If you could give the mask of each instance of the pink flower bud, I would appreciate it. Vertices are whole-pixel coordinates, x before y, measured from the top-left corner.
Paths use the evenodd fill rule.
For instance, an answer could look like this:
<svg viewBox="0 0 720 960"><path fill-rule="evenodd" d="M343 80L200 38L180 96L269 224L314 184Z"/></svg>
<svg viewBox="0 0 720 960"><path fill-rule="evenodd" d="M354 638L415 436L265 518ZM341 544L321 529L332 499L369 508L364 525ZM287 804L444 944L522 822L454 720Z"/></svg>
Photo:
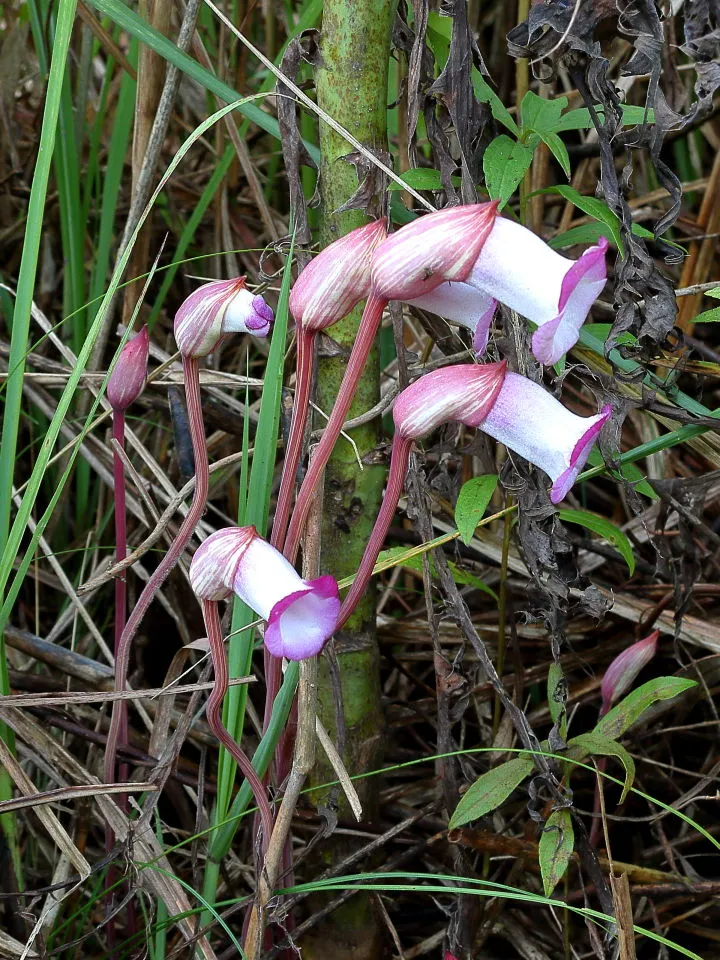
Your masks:
<svg viewBox="0 0 720 960"><path fill-rule="evenodd" d="M487 417L501 390L506 374L506 361L486 365L472 364L460 364L433 371L421 377L400 393L393 406L393 415L397 433L404 439L418 439L442 424L455 420L474 427Z"/></svg>
<svg viewBox="0 0 720 960"><path fill-rule="evenodd" d="M137 334L126 341L114 366L107 383L106 396L114 411L123 411L135 401L141 394L146 382L149 351L149 336L147 326L143 326Z"/></svg>
<svg viewBox="0 0 720 960"><path fill-rule="evenodd" d="M373 253L378 245L384 241L387 235L384 221L374 221L354 230L330 244L315 257L300 274L291 291L289 302L291 312L297 323L305 330L310 332L324 329L346 316L360 301L367 298L370 290L370 270Z"/></svg>
<svg viewBox="0 0 720 960"><path fill-rule="evenodd" d="M272 655L293 660L304 659L318 654L335 630L340 610L340 603L337 583L333 577L325 575L310 581L303 580L282 554L257 534L254 527L230 527L216 532L206 539L196 552L190 565L190 583L200 599L220 601L233 592L267 622L264 639L266 648Z"/></svg>
<svg viewBox="0 0 720 960"><path fill-rule="evenodd" d="M379 246L373 259L372 276L373 292L384 300L416 300L447 281L460 282L467 279L497 218L497 202L481 204L457 206L423 216L401 228Z"/></svg>
<svg viewBox="0 0 720 960"><path fill-rule="evenodd" d="M620 653L610 664L605 672L601 684L602 703L600 712L601 716L605 715L610 709L629 689L640 672L653 658L656 652L659 635L659 631L655 630L647 637L633 644Z"/></svg>
<svg viewBox="0 0 720 960"><path fill-rule="evenodd" d="M180 351L185 357L199 358L212 352L226 336L232 333L248 333L261 338L268 336L273 320L273 312L261 295L253 295L245 286L245 276L231 280L210 282L200 287L185 300L177 312L174 323L174 335Z"/></svg>

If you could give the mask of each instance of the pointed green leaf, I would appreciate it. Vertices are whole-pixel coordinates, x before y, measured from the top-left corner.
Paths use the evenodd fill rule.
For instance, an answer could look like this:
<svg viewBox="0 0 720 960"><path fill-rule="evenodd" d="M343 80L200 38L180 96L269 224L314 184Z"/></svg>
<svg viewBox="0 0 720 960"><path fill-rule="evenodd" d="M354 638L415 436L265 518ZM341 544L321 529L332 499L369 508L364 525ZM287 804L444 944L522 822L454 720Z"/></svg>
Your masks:
<svg viewBox="0 0 720 960"><path fill-rule="evenodd" d="M533 151L523 144L513 140L504 133L490 143L485 152L483 159L483 167L487 188L491 198L500 201L501 207L505 205L523 178L532 163Z"/></svg>
<svg viewBox="0 0 720 960"><path fill-rule="evenodd" d="M632 692L612 708L598 723L595 728L596 732L610 739L617 739L630 728L650 706L659 701L670 699L697 685L696 681L677 677L666 676L650 680Z"/></svg>
<svg viewBox="0 0 720 960"><path fill-rule="evenodd" d="M558 185L534 192L537 194L543 193L552 194L558 194L575 205L579 209L588 215L605 224L611 232L612 238L622 255L624 255L624 246L620 230L620 223L618 218L603 201L596 198L582 195L575 188L568 185Z"/></svg>
<svg viewBox="0 0 720 960"><path fill-rule="evenodd" d="M562 713L565 702L567 698L567 682L560 664L554 662L550 664L548 672L547 690L548 706L553 723L557 723Z"/></svg>
<svg viewBox="0 0 720 960"><path fill-rule="evenodd" d="M567 177L570 178L571 171L568 151L566 146L562 140L556 133L548 131L538 131L538 135L550 150L562 168Z"/></svg>
<svg viewBox="0 0 720 960"><path fill-rule="evenodd" d="M563 110L567 107L568 100L566 96L550 99L543 98L528 90L523 99L521 105L521 118L523 132L534 131L541 135L556 130Z"/></svg>
<svg viewBox="0 0 720 960"><path fill-rule="evenodd" d="M586 511L567 508L558 509L558 515L561 520L581 526L600 536L612 544L619 552L627 564L630 574L634 574L635 566L635 560L631 543L626 534L605 518Z"/></svg>
<svg viewBox="0 0 720 960"><path fill-rule="evenodd" d="M532 758L522 756L503 763L480 776L461 799L449 822L449 829L453 829L483 816L499 807L534 769L534 762Z"/></svg>
<svg viewBox="0 0 720 960"><path fill-rule="evenodd" d="M720 306L700 313L695 317L693 322L697 323L718 322L720 321Z"/></svg>
<svg viewBox="0 0 720 960"><path fill-rule="evenodd" d="M574 833L570 809L562 808L552 812L545 824L539 843L539 863L542 877L545 896L550 896L559 882L564 876L574 849Z"/></svg>
<svg viewBox="0 0 720 960"><path fill-rule="evenodd" d="M588 756L598 755L615 757L621 762L625 770L625 779L620 804L624 801L634 781L635 775L635 763L628 751L620 744L600 733L596 729L571 739L568 744L568 756L572 759L581 760Z"/></svg>
<svg viewBox="0 0 720 960"><path fill-rule="evenodd" d="M473 67L472 74L472 80L474 92L478 101L489 105L493 118L504 125L508 130L517 137L520 133L517 123L502 102L500 98L477 69Z"/></svg>
<svg viewBox="0 0 720 960"><path fill-rule="evenodd" d="M483 517L490 501L497 487L498 481L497 475L483 475L469 480L463 485L459 493L455 509L455 522L460 534L460 538L466 546L470 543L477 525Z"/></svg>

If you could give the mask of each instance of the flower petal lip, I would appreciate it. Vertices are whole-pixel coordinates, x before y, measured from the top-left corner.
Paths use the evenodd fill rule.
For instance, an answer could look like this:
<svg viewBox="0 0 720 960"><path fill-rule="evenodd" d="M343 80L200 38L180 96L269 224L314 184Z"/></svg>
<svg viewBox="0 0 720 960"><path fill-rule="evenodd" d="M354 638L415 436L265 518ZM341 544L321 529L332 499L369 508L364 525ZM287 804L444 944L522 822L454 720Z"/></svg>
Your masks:
<svg viewBox="0 0 720 960"><path fill-rule="evenodd" d="M473 426L484 420L500 393L506 375L507 361L490 364L460 364L432 371L421 377L401 392L394 404L393 413L396 430L403 438L418 439L442 424L455 420Z"/></svg>
<svg viewBox="0 0 720 960"><path fill-rule="evenodd" d="M233 593L232 589L238 565L253 539L258 536L255 526L224 528L212 534L199 546L192 559L189 572L189 579L192 588L198 598L207 600L218 601L225 599Z"/></svg>
<svg viewBox="0 0 720 960"><path fill-rule="evenodd" d="M246 288L245 276L234 279L208 282L195 290L181 305L176 314L174 324L174 335L180 351L186 357L200 358L215 350L224 337L234 332L250 332L257 336L266 336L272 322L272 311L261 297L252 295Z"/></svg>
<svg viewBox="0 0 720 960"><path fill-rule="evenodd" d="M645 638L631 645L621 652L610 664L604 673L601 685L602 706L601 713L607 713L610 708L630 687L642 669L652 660L656 653L659 636L659 630L655 630Z"/></svg>
<svg viewBox="0 0 720 960"><path fill-rule="evenodd" d="M490 236L497 218L498 203L494 201L489 203L456 206L425 215L399 229L378 247L373 259L372 283L374 294L386 300L411 300L422 296L446 281L463 281L468 277L485 243Z"/></svg>
<svg viewBox="0 0 720 960"><path fill-rule="evenodd" d="M507 373L495 401L484 420L474 425L547 473L553 481L550 498L553 503L559 503L568 492L586 461L592 446L602 426L612 414L612 408L607 406L597 415L590 417L578 416L568 409L542 386L514 373Z"/></svg>
<svg viewBox="0 0 720 960"><path fill-rule="evenodd" d="M373 254L377 246L385 240L387 233L384 221L376 220L352 231L327 246L302 270L291 291L289 303L291 312L297 323L310 332L324 329L346 316L359 302L368 296L370 289L370 271Z"/></svg>
<svg viewBox="0 0 720 960"><path fill-rule="evenodd" d="M602 291L607 279L605 256L608 245L607 238L601 237L596 246L589 248L570 268L563 279L558 306L559 312L555 318L540 326L533 336L532 345L535 358L545 364L555 364L577 342L580 330L592 305Z"/></svg>
<svg viewBox="0 0 720 960"><path fill-rule="evenodd" d="M311 581L305 581L307 587L281 599L271 611L265 632L264 643L273 656L282 656L291 660L301 660L318 654L335 630L341 606L337 584L333 577L326 575Z"/></svg>
<svg viewBox="0 0 720 960"><path fill-rule="evenodd" d="M126 341L114 366L107 383L106 394L108 401L113 409L117 411L123 411L139 397L146 383L149 352L149 335L147 326L143 326L137 334Z"/></svg>

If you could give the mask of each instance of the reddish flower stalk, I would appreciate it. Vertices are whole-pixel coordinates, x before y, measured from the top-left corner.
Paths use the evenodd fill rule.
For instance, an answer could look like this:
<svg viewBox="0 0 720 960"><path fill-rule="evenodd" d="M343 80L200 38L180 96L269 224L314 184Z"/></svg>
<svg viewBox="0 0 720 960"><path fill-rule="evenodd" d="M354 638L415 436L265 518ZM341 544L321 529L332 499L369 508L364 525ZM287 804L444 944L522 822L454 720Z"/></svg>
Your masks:
<svg viewBox="0 0 720 960"><path fill-rule="evenodd" d="M330 244L307 265L298 278L291 292L289 306L297 325L297 351L296 384L292 418L273 524L271 544L282 550L289 520L294 486L301 455L304 431L309 407L310 390L314 369L314 347L317 334L340 320L369 294L372 256L376 248L386 237L384 221L374 221L354 230Z"/></svg>
<svg viewBox="0 0 720 960"><path fill-rule="evenodd" d="M130 645L153 598L182 555L205 509L209 485L209 467L201 405L199 369L199 359L213 351L222 340L232 332L244 332L263 337L269 333L273 313L262 298L247 291L243 277L236 280L211 282L198 289L182 304L175 318L175 334L182 357L189 424L195 461L196 479L192 502L175 538L145 586L121 634L115 662L115 690L126 690ZM104 782L114 781L117 746L122 723L121 701L114 701L104 763Z"/></svg>
<svg viewBox="0 0 720 960"><path fill-rule="evenodd" d="M222 724L222 704L228 689L228 671L223 642L220 619L216 601L203 598L200 599L215 675L215 683L206 704L206 716L209 726L218 740L233 758L241 772L248 782L257 805L263 830L262 845L263 855L267 848L273 830L273 816L265 788L247 756Z"/></svg>
<svg viewBox="0 0 720 960"><path fill-rule="evenodd" d="M112 423L113 439L124 450L125 437L126 410L140 395L145 385L149 352L149 333L144 325L140 332L126 342L108 380L106 395L112 409ZM113 451L115 550L116 563L124 560L127 554L127 529L125 476L124 463L115 447ZM117 658L127 614L127 582L124 571L115 579L115 610L114 653ZM119 746L126 746L128 742L127 704L120 700ZM128 796L120 796L119 801L121 808L126 812L128 808ZM127 779L129 772L127 765L122 765L120 775L123 780Z"/></svg>
<svg viewBox="0 0 720 960"><path fill-rule="evenodd" d="M190 428L196 471L196 481L192 502L176 536L158 566L148 580L121 634L115 660L115 690L122 691L127 690L127 674L131 643L153 598L182 555L205 509L209 484L209 468L201 408L199 365L196 357L182 357ZM114 701L104 763L104 780L108 783L114 781L117 747L122 725L122 701Z"/></svg>
<svg viewBox="0 0 720 960"><path fill-rule="evenodd" d="M497 215L497 204L491 203L450 208L423 217L399 230L377 247L373 257L370 291L342 383L329 419L301 487L285 541L284 553L291 561L295 559L314 491L340 434L385 308L391 299L405 300L418 299L447 281L463 281L469 273L491 231Z"/></svg>
<svg viewBox="0 0 720 960"><path fill-rule="evenodd" d="M404 390L397 400L393 412L395 428L386 492L368 543L352 584L342 604L337 629L341 628L351 615L365 591L394 515L403 487L413 442L443 423L454 420L476 427L487 415L498 397L506 375L506 362L485 365L459 365L430 373L421 378Z"/></svg>

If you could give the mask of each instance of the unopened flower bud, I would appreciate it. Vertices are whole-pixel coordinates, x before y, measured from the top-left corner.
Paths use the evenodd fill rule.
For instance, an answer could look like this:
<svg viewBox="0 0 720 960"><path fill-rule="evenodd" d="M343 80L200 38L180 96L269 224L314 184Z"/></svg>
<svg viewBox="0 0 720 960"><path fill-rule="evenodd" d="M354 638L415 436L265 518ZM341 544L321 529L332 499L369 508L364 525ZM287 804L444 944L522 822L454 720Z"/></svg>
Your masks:
<svg viewBox="0 0 720 960"><path fill-rule="evenodd" d="M289 302L291 313L300 327L309 332L325 329L347 315L359 302L367 297L370 289L370 271L373 252L387 236L384 222L378 219L352 231L325 247L301 272L291 291Z"/></svg>
<svg viewBox="0 0 720 960"><path fill-rule="evenodd" d="M134 336L127 340L121 351L108 380L106 391L108 401L114 411L124 411L139 397L143 390L146 382L149 351L149 336L147 326L144 327Z"/></svg>
<svg viewBox="0 0 720 960"><path fill-rule="evenodd" d="M418 439L444 423L458 421L470 426L476 426L485 419L500 393L506 374L506 361L486 365L472 364L461 364L447 367L427 373L402 391L396 400L393 409L393 414L396 430L404 439Z"/></svg>
<svg viewBox="0 0 720 960"><path fill-rule="evenodd" d="M602 698L601 715L606 714L610 709L629 689L640 672L653 658L656 652L659 635L659 631L655 630L647 637L633 644L620 653L610 664L605 672L601 684L601 694Z"/></svg>
<svg viewBox="0 0 720 960"><path fill-rule="evenodd" d="M426 215L402 227L379 246L373 259L372 284L375 295L386 300L416 300L447 281L461 282L467 278L492 230L497 217L497 201L489 203L457 206Z"/></svg>

